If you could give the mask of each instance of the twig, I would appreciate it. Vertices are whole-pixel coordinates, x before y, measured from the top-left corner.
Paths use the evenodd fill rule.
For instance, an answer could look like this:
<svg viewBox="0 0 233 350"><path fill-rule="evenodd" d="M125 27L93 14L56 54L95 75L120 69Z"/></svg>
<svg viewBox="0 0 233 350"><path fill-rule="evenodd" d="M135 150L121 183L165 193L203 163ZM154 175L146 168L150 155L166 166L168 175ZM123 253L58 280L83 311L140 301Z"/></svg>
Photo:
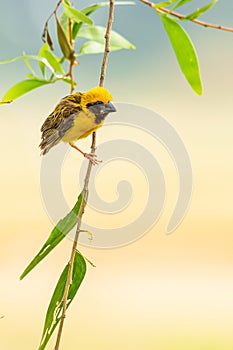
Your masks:
<svg viewBox="0 0 233 350"><path fill-rule="evenodd" d="M57 18L55 19L58 20L57 15L57 11L59 7L62 3L62 0L59 0L55 8L46 21L45 24L42 36L43 41L48 43L50 47L51 50L53 50L53 44L48 29L48 23L50 19L51 19L53 15ZM71 78L70 79L71 83L71 88L70 93L72 94L74 91L75 84L73 76L73 67L79 64L76 60L76 56L74 53L71 58L69 60L69 70L66 76ZM74 46L72 34L72 21L69 17L68 22L68 26L69 42L72 49L74 48Z"/></svg>
<svg viewBox="0 0 233 350"><path fill-rule="evenodd" d="M61 338L64 322L66 316L67 304L68 295L70 286L72 283L72 277L74 261L77 245L78 240L78 236L77 232L79 231L81 220L82 215L83 215L85 204L84 200L82 200L78 216L78 224L76 233L72 248L71 254L69 262L69 266L66 284L62 300L62 313L58 332L55 346L55 350L58 350L59 348ZM68 75L70 76L71 82L71 89L70 93L72 94L74 90L73 65L74 66L75 59L71 59L70 62L69 72ZM71 47L73 47L72 32L72 22L70 18L69 21L69 39ZM57 5L57 9L58 8L60 1ZM82 208L83 203L84 203L84 207ZM90 167L90 162L89 165Z"/></svg>
<svg viewBox="0 0 233 350"><path fill-rule="evenodd" d="M59 347L63 328L64 322L66 316L67 304L69 289L72 283L72 275L73 271L75 254L76 254L78 241L82 219L87 202L88 188L93 163L90 160L89 162L84 182L84 186L82 192L82 200L79 211L78 216L78 220L76 232L73 243L69 264L68 274L66 284L62 301L62 314L60 322L59 327L55 348L54 350L59 350ZM104 82L105 76L110 45L110 37L113 20L114 12L114 0L110 0L110 4L109 13L108 23L105 38L105 50L102 65L99 86L103 86ZM96 135L95 131L92 135L91 153L95 153L96 147ZM73 76L70 74L71 80L73 80Z"/></svg>
<svg viewBox="0 0 233 350"><path fill-rule="evenodd" d="M62 0L59 0L55 8L51 14L48 18L46 22L46 23L50 20L53 15L56 15L58 9L62 2Z"/></svg>
<svg viewBox="0 0 233 350"><path fill-rule="evenodd" d="M105 38L105 49L102 64L100 78L99 86L103 86L105 78L107 64L109 52L110 52L110 36L113 22L114 18L114 0L110 0L109 15L109 17L106 31Z"/></svg>
<svg viewBox="0 0 233 350"><path fill-rule="evenodd" d="M47 41L46 38L46 36L49 36L49 40L50 42L49 44L52 51L53 49L53 47L52 42L50 36L48 32L48 25L49 21L52 17L54 15L56 16L57 11L62 2L62 0L59 0L55 8L51 14L50 14L45 23L44 28L42 35L42 39L45 43Z"/></svg>
<svg viewBox="0 0 233 350"><path fill-rule="evenodd" d="M76 61L75 62L76 57L75 55L71 58L70 63L69 72L68 76L69 74L71 81L71 94L72 94L74 90L74 85L75 87L74 83L73 72L73 67ZM72 20L69 18L68 26L69 30L69 39L71 47L73 48L72 31Z"/></svg>
<svg viewBox="0 0 233 350"><path fill-rule="evenodd" d="M9 100L5 101L0 101L0 104L9 104L13 102L13 100Z"/></svg>
<svg viewBox="0 0 233 350"><path fill-rule="evenodd" d="M222 25L217 25L213 24L198 20L199 19L193 19L189 20L199 25L206 27L222 30L222 31L233 32L233 28L221 26ZM184 19L186 16L176 12L170 10L163 7L160 7L156 9L158 10L171 15L175 17L180 19ZM155 5L153 2L146 0L138 0L141 2L153 8L155 8L156 3Z"/></svg>

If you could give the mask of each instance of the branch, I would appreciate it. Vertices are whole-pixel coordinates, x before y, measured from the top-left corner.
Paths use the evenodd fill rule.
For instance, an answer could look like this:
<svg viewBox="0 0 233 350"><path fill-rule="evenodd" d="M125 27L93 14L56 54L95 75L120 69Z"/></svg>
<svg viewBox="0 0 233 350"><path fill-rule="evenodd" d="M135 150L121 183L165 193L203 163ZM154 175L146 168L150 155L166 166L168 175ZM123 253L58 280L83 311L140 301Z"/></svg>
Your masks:
<svg viewBox="0 0 233 350"><path fill-rule="evenodd" d="M70 76L71 82L71 95L74 91L74 89L75 83L74 85L73 70L73 66L77 63L76 61L76 57L74 54L70 60L70 64L68 76ZM69 39L71 47L73 48L72 31L72 20L69 18L68 26L69 30Z"/></svg>
<svg viewBox="0 0 233 350"><path fill-rule="evenodd" d="M49 21L52 17L54 14L56 17L57 11L62 2L62 0L59 0L58 3L57 3L55 8L51 14L50 14L45 23L44 29L42 35L42 39L45 43L46 41L46 34L47 36L48 34L49 38L50 43L49 44L51 48L52 51L53 49L53 47L52 42L49 34L48 33L48 25Z"/></svg>
<svg viewBox="0 0 233 350"><path fill-rule="evenodd" d="M69 267L67 279L63 297L62 302L62 312L55 348L54 350L59 350L59 347L63 328L64 322L66 316L67 304L69 289L72 283L72 277L74 261L75 255L77 251L77 247L79 235L81 230L80 229L82 221L82 216L83 216L87 201L88 189L89 181L93 164L90 160L89 162L84 182L84 186L82 192L82 200L78 215L78 221L70 258L69 263ZM103 86L106 72L108 57L110 49L110 37L113 20L114 14L114 0L110 0L109 15L106 33L105 38L105 50L102 63L100 78L99 86ZM95 154L96 146L96 134L95 131L92 135L92 139L91 152ZM72 71L72 62L70 62L70 74ZM70 78L72 83L73 79L73 75L71 73Z"/></svg>
<svg viewBox="0 0 233 350"><path fill-rule="evenodd" d="M51 50L53 50L53 44L48 29L48 23L53 15L57 18L55 19L58 20L57 16L57 12L59 7L62 3L62 0L59 0L55 8L46 21L45 24L42 36L43 41L48 43L50 47ZM79 64L76 60L76 56L74 53L71 58L69 60L69 70L66 76L70 77L71 83L71 89L70 91L71 95L74 91L74 88L75 84L73 76L73 67ZM69 42L72 49L74 49L74 45L72 35L72 21L69 17L68 22L68 28Z"/></svg>
<svg viewBox="0 0 233 350"><path fill-rule="evenodd" d="M225 27L220 25L216 25L202 21L195 19L193 19L189 21L191 21L199 25L206 27L222 30L222 31L233 32L233 28ZM156 9L162 12L169 14L175 17L180 19L184 19L186 16L176 12L170 10L163 7L160 7ZM141 2L153 8L154 8L155 4L154 3L147 0L138 0Z"/></svg>
<svg viewBox="0 0 233 350"><path fill-rule="evenodd" d="M114 18L114 0L110 0L109 15L109 17L106 31L105 38L105 49L102 64L100 78L99 86L103 86L105 78L107 64L109 52L110 52L110 36L113 22Z"/></svg>
<svg viewBox="0 0 233 350"><path fill-rule="evenodd" d="M13 102L13 100L8 100L6 101L0 101L0 105L3 104L9 104Z"/></svg>

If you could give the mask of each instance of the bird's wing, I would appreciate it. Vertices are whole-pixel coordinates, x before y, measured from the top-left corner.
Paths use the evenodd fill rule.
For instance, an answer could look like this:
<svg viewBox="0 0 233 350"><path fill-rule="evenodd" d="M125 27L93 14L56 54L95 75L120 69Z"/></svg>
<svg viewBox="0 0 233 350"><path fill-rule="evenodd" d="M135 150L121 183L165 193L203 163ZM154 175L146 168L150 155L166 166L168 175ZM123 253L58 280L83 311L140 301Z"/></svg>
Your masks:
<svg viewBox="0 0 233 350"><path fill-rule="evenodd" d="M42 136L42 140L40 144L40 146L43 155L47 153L52 147L59 143L67 131L73 126L74 122L74 120L77 116L79 112L72 114L61 122L56 128L49 128L43 131Z"/></svg>
<svg viewBox="0 0 233 350"><path fill-rule="evenodd" d="M81 110L81 106L76 102L78 101L69 100L70 96L67 96L59 102L59 103L55 108L53 112L49 115L43 124L41 128L42 136L42 140L39 146L42 150L42 154L46 154L52 147L59 143L66 132L73 126L74 120L77 116Z"/></svg>

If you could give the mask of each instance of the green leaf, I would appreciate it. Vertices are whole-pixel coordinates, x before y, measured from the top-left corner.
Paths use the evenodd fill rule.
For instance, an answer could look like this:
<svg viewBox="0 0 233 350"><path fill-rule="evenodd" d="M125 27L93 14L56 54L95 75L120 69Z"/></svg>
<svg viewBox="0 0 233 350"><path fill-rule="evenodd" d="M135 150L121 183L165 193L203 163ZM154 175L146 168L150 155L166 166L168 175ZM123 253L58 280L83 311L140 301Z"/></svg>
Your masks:
<svg viewBox="0 0 233 350"><path fill-rule="evenodd" d="M177 8L182 6L187 3L193 1L191 0L181 0L173 7L172 7L171 11L175 10Z"/></svg>
<svg viewBox="0 0 233 350"><path fill-rule="evenodd" d="M0 101L0 105L9 104L13 102L12 100L9 100L5 101Z"/></svg>
<svg viewBox="0 0 233 350"><path fill-rule="evenodd" d="M53 42L49 32L48 25L48 21L50 20L47 20L45 24L44 29L42 35L42 40L45 44L47 42L49 46L52 51L54 50L53 46Z"/></svg>
<svg viewBox="0 0 233 350"><path fill-rule="evenodd" d="M109 6L109 2L103 2L101 3L92 5L82 9L81 12L88 16L97 10L97 9ZM72 32L72 37L74 41L77 36L79 31L79 30L83 24L83 22L77 23L76 21L73 25ZM131 1L117 1L113 4L118 5L135 5L135 2Z"/></svg>
<svg viewBox="0 0 233 350"><path fill-rule="evenodd" d="M82 45L79 52L79 55L88 54L94 54L103 53L105 49L105 45L103 43L99 43L94 41L88 41Z"/></svg>
<svg viewBox="0 0 233 350"><path fill-rule="evenodd" d="M53 46L53 42L50 34L48 29L47 27L46 34L46 42L47 42L49 46L52 51L54 50Z"/></svg>
<svg viewBox="0 0 233 350"><path fill-rule="evenodd" d="M98 9L104 7L109 6L109 2L104 2L96 4L95 4L82 9L81 12L88 16L94 12ZM116 5L135 5L135 2L131 1L117 1L113 4Z"/></svg>
<svg viewBox="0 0 233 350"><path fill-rule="evenodd" d="M160 15L162 22L167 33L175 53L182 72L185 76L187 80L195 92L200 95L202 94L202 85L200 77L199 66L197 56L195 50L191 41L189 37L182 27L174 20L169 17L164 15Z"/></svg>
<svg viewBox="0 0 233 350"><path fill-rule="evenodd" d="M66 16L70 18L74 21L78 23L82 22L87 24L88 25L93 25L94 22L87 16L82 12L77 10L74 8L70 6L63 1L63 6L64 12L66 15Z"/></svg>
<svg viewBox="0 0 233 350"><path fill-rule="evenodd" d="M63 77L57 79L60 80L70 85L71 85L71 79L68 77L63 76ZM74 82L74 86L77 86L77 84L78 83Z"/></svg>
<svg viewBox="0 0 233 350"><path fill-rule="evenodd" d="M26 76L28 79L35 80L39 80L37 79L41 80L36 76L35 75L28 73L30 74L26 74Z"/></svg>
<svg viewBox="0 0 233 350"><path fill-rule="evenodd" d="M65 73L60 63L60 59L50 51L50 47L48 43L46 42L42 47L39 52L39 56L45 59L49 63L50 67L52 67L53 72L57 72L62 74L63 76ZM44 77L45 75L45 70L46 64L45 66L44 62L39 61L39 66Z"/></svg>
<svg viewBox="0 0 233 350"><path fill-rule="evenodd" d="M91 26L93 27L88 27L80 29L79 33L79 37L91 40L101 44L105 44L105 38L106 28L99 26ZM135 46L115 31L111 31L110 44L110 50L125 49L135 49Z"/></svg>
<svg viewBox="0 0 233 350"><path fill-rule="evenodd" d="M41 48L39 52L39 56L41 57L45 57L44 56L45 49L46 51L48 47L49 49L49 44L46 42ZM44 63L40 61L39 62L38 61L41 72L43 76L44 78L45 76L45 69L46 67Z"/></svg>
<svg viewBox="0 0 233 350"><path fill-rule="evenodd" d="M32 90L47 84L55 82L53 81L43 80L37 79L28 79L30 80L25 80L18 83L9 89L4 96L3 95L2 101L5 101L14 100Z"/></svg>
<svg viewBox="0 0 233 350"><path fill-rule="evenodd" d="M20 60L24 60L25 57L23 56L17 56L19 57L10 58L12 59L2 60L1 59L0 64L6 64L14 62Z"/></svg>
<svg viewBox="0 0 233 350"><path fill-rule="evenodd" d="M54 55L51 51L47 50L46 49L43 53L45 58L46 58L49 63L53 68L55 72L61 73L62 75L65 74L65 73L59 61L59 58Z"/></svg>
<svg viewBox="0 0 233 350"><path fill-rule="evenodd" d="M41 342L38 350L44 350L56 327L61 319L62 311L62 305L63 307L62 301L67 280L68 276L69 264L68 262L59 279L53 294L49 305L47 310ZM72 283L69 289L67 303L67 309L74 298L82 282L86 272L86 263L83 257L77 251L75 255L72 277Z"/></svg>
<svg viewBox="0 0 233 350"><path fill-rule="evenodd" d="M46 67L47 67L52 71L50 72L55 73L53 68L51 66L46 59L40 56L32 55L28 55L24 54L23 56L19 56L11 59L5 60L0 61L0 64L5 64L14 62L20 60L25 60L25 58L31 59L32 60L36 60L36 61L44 63Z"/></svg>
<svg viewBox="0 0 233 350"><path fill-rule="evenodd" d="M39 79L39 76L38 78L30 63L29 64L29 60L25 52L23 52L24 61L29 70L32 74L32 75L38 79Z"/></svg>
<svg viewBox="0 0 233 350"><path fill-rule="evenodd" d="M171 1L166 1L158 3L157 3L153 6L155 9L158 8L168 6L176 2L178 0L169 0Z"/></svg>
<svg viewBox="0 0 233 350"><path fill-rule="evenodd" d="M196 11L188 15L181 19L184 20L193 20L197 18L202 14L208 10L213 6L215 5L218 0L215 0L210 3L206 5L201 8L197 9Z"/></svg>
<svg viewBox="0 0 233 350"><path fill-rule="evenodd" d="M63 29L66 35L68 36L69 29L68 28L68 18L66 14L64 12L60 17L60 22Z"/></svg>
<svg viewBox="0 0 233 350"><path fill-rule="evenodd" d="M74 50L70 44L69 40L66 35L57 16L56 15L57 33L58 41L62 52L64 55L68 60L72 60L74 58L74 54L75 54Z"/></svg>
<svg viewBox="0 0 233 350"><path fill-rule="evenodd" d="M80 47L79 55L88 54L94 54L103 53L105 49L105 44L96 42L94 41L87 41L87 42L83 44L81 48ZM110 46L110 51L116 51L122 49L119 47Z"/></svg>
<svg viewBox="0 0 233 350"><path fill-rule="evenodd" d="M77 217L82 200L82 194L80 194L76 203L72 210L62 219L58 222L58 223L53 229L50 235L43 246L39 252L30 263L24 271L20 277L21 281L41 260L42 260L55 248L72 229L77 223Z"/></svg>
<svg viewBox="0 0 233 350"><path fill-rule="evenodd" d="M73 23L72 32L72 39L75 40L81 27L82 27L83 23L81 22L79 23L75 22Z"/></svg>

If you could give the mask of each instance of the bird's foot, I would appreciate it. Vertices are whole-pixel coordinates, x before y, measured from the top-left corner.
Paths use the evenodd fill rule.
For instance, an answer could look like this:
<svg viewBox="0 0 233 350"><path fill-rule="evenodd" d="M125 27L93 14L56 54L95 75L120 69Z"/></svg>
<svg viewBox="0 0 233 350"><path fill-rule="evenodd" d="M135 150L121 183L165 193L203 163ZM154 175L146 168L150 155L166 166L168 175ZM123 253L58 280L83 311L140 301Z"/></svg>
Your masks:
<svg viewBox="0 0 233 350"><path fill-rule="evenodd" d="M101 163L102 161L97 159L97 157L95 153L85 153L83 154L85 158L86 158L94 165Z"/></svg>

